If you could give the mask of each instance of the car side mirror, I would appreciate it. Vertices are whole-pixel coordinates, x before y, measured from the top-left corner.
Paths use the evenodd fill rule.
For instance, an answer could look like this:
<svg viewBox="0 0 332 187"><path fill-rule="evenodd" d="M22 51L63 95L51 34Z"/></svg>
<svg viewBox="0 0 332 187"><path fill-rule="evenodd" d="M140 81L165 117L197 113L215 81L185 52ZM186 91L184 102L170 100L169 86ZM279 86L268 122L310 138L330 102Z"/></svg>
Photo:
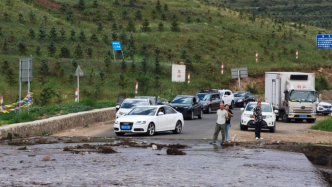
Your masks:
<svg viewBox="0 0 332 187"><path fill-rule="evenodd" d="M159 116L161 116L165 114L163 112L159 112L158 115Z"/></svg>
<svg viewBox="0 0 332 187"><path fill-rule="evenodd" d="M240 111L244 111L244 108L241 108Z"/></svg>
<svg viewBox="0 0 332 187"><path fill-rule="evenodd" d="M274 110L274 113L277 114L280 112L278 110Z"/></svg>
<svg viewBox="0 0 332 187"><path fill-rule="evenodd" d="M168 101L168 103L171 103L173 101Z"/></svg>

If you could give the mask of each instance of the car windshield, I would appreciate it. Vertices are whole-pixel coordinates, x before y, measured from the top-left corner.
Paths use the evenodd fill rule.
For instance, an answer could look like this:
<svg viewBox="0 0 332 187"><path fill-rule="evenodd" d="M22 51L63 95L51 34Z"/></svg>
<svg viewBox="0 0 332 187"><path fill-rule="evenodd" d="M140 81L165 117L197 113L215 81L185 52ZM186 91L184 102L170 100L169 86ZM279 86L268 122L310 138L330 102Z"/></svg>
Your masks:
<svg viewBox="0 0 332 187"><path fill-rule="evenodd" d="M202 101L210 101L210 97L212 97L208 94L198 94L195 96L200 97L198 98Z"/></svg>
<svg viewBox="0 0 332 187"><path fill-rule="evenodd" d="M272 112L272 109L270 104L261 104L262 113L263 112ZM257 108L257 104L255 103L250 103L252 104L248 104L245 111L253 111L256 106Z"/></svg>
<svg viewBox="0 0 332 187"><path fill-rule="evenodd" d="M171 102L174 103L189 104L193 103L192 102L192 98L190 97L177 97Z"/></svg>
<svg viewBox="0 0 332 187"><path fill-rule="evenodd" d="M148 101L138 100L127 100L126 102L125 100L121 106L121 108L132 108L136 106L145 105L149 105Z"/></svg>
<svg viewBox="0 0 332 187"><path fill-rule="evenodd" d="M128 115L141 115L154 116L156 112L157 108L155 107L137 107L133 109Z"/></svg>
<svg viewBox="0 0 332 187"><path fill-rule="evenodd" d="M246 93L244 92L235 92L234 95L234 97L244 97Z"/></svg>
<svg viewBox="0 0 332 187"><path fill-rule="evenodd" d="M290 93L290 99L288 99L292 102L315 102L316 100L316 98L315 91L293 91L291 92Z"/></svg>

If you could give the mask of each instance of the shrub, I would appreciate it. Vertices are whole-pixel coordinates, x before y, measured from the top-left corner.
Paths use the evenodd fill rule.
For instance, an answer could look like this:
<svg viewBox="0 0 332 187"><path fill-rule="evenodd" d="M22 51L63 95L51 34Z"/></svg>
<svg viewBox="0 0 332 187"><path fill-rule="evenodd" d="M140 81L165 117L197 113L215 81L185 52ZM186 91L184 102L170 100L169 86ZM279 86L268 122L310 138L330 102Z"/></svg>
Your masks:
<svg viewBox="0 0 332 187"><path fill-rule="evenodd" d="M311 129L325 131L332 131L332 119L328 119L321 121L317 124L312 126Z"/></svg>
<svg viewBox="0 0 332 187"><path fill-rule="evenodd" d="M329 85L328 81L326 77L322 75L319 75L321 76L315 78L315 87L316 91L329 90Z"/></svg>
<svg viewBox="0 0 332 187"><path fill-rule="evenodd" d="M246 89L246 91L251 92L253 94L258 94L262 93L260 92L258 87L257 84L253 83L254 84L247 84Z"/></svg>

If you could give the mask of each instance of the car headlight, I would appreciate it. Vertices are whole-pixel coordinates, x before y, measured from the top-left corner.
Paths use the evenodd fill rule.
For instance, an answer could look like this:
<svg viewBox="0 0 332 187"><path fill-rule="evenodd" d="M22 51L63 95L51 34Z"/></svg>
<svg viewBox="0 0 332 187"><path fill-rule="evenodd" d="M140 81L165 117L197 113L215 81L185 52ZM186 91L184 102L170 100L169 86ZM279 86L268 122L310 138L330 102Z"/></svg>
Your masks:
<svg viewBox="0 0 332 187"><path fill-rule="evenodd" d="M270 119L274 116L271 115L267 115L265 119Z"/></svg>
<svg viewBox="0 0 332 187"><path fill-rule="evenodd" d="M241 99L236 102L243 102L243 100Z"/></svg>
<svg viewBox="0 0 332 187"><path fill-rule="evenodd" d="M248 114L243 114L243 118L244 117L250 118L250 115Z"/></svg>
<svg viewBox="0 0 332 187"><path fill-rule="evenodd" d="M137 120L136 125L142 125L146 124L146 121L138 121Z"/></svg>
<svg viewBox="0 0 332 187"><path fill-rule="evenodd" d="M186 109L191 109L193 107L189 106L191 107L183 107Z"/></svg>
<svg viewBox="0 0 332 187"><path fill-rule="evenodd" d="M118 124L118 121L115 121L115 124Z"/></svg>
<svg viewBox="0 0 332 187"><path fill-rule="evenodd" d="M290 106L289 108L289 112L292 113L294 112L292 108Z"/></svg>

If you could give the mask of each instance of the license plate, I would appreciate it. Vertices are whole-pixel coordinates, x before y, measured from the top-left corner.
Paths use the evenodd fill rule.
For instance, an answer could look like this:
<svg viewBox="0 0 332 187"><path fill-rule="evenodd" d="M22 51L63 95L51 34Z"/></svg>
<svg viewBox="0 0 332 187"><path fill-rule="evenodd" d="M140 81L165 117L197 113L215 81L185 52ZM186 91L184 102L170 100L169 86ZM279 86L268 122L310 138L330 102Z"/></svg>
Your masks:
<svg viewBox="0 0 332 187"><path fill-rule="evenodd" d="M331 111L331 109L327 109L327 111Z"/></svg>
<svg viewBox="0 0 332 187"><path fill-rule="evenodd" d="M300 117L304 118L308 116L305 115L300 115Z"/></svg>
<svg viewBox="0 0 332 187"><path fill-rule="evenodd" d="M130 126L123 126L120 128L125 129L130 129Z"/></svg>

